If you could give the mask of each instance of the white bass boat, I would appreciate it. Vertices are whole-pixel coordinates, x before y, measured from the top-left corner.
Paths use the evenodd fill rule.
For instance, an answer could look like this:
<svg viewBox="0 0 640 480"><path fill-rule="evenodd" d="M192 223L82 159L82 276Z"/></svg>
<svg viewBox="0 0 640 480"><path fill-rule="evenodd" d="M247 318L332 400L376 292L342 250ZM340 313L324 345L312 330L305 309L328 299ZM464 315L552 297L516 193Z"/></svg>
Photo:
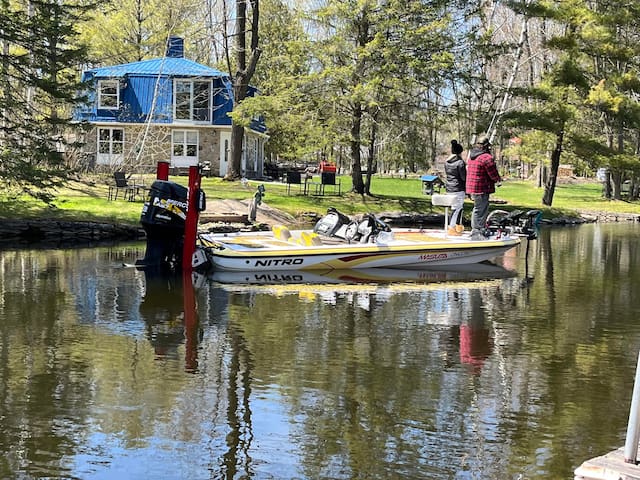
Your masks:
<svg viewBox="0 0 640 480"><path fill-rule="evenodd" d="M519 244L521 239L507 228L494 230L487 238L473 241L468 233L457 236L448 236L445 230L428 229L391 228L369 213L356 221L330 207L327 214L319 220L312 230L291 230L282 226L275 226L269 232L208 233L199 235L200 246L194 257L194 267L207 263L216 271L252 271L336 270L383 268L418 269L479 263L501 255Z"/></svg>

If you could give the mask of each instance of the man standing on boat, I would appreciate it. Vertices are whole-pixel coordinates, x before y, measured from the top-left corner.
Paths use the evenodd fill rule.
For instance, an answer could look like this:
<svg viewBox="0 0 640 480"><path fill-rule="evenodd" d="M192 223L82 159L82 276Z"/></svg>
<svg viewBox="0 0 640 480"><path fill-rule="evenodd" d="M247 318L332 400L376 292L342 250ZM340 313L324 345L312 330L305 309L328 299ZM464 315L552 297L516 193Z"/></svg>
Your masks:
<svg viewBox="0 0 640 480"><path fill-rule="evenodd" d="M489 207L489 200L490 194L495 192L495 184L502 181L497 169L493 155L491 153L491 144L488 136L481 136L471 149L469 159L467 163L466 192L474 202L471 223L472 228L471 237L472 240L481 240L485 238L485 230Z"/></svg>

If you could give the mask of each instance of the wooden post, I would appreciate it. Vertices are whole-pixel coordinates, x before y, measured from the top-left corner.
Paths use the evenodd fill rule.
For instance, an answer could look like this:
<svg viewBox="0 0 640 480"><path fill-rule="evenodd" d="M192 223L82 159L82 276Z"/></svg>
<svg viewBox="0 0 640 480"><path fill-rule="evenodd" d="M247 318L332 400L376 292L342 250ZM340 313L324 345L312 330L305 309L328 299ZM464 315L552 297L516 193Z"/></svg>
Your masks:
<svg viewBox="0 0 640 480"><path fill-rule="evenodd" d="M624 452L624 459L625 463L637 464L637 459L638 443L640 439L640 361L640 354L639 354L636 368L636 372L633 391L628 423Z"/></svg>
<svg viewBox="0 0 640 480"><path fill-rule="evenodd" d="M169 172L169 167L170 165L168 161L159 161L157 164L157 170L156 172L157 180L162 180L166 181L168 180Z"/></svg>
<svg viewBox="0 0 640 480"><path fill-rule="evenodd" d="M183 269L182 273L183 281L184 330L185 342L185 371L192 373L196 371L198 366L197 357L198 333L198 320L196 308L196 304L195 291L191 271Z"/></svg>
<svg viewBox="0 0 640 480"><path fill-rule="evenodd" d="M185 229L183 251L182 267L183 271L192 272L192 258L196 248L196 244L199 210L198 204L200 193L200 186L201 178L198 166L189 166L189 181L187 207L187 213L185 223Z"/></svg>

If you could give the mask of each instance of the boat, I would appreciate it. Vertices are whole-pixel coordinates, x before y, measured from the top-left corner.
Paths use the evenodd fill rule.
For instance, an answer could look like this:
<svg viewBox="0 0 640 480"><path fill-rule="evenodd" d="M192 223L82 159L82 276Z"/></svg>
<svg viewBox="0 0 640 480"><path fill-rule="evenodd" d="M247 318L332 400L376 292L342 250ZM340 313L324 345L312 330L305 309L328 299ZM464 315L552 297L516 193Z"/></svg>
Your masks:
<svg viewBox="0 0 640 480"><path fill-rule="evenodd" d="M333 208L329 208L326 215L317 222L313 229L303 230L289 230L286 226L276 225L269 231L257 232L205 233L199 235L199 247L194 256L194 268L207 265L217 271L234 271L238 272L269 271L345 270L378 268L415 269L479 263L494 258L519 245L521 241L519 236L506 227L488 231L489 236L480 240L472 240L469 233L450 237L444 229L391 228L372 214L367 214L358 219L352 219Z"/></svg>
<svg viewBox="0 0 640 480"><path fill-rule="evenodd" d="M482 262L473 264L449 266L445 268L403 269L395 268L381 268L338 270L333 269L316 270L246 271L224 271L216 270L209 272L206 278L212 282L228 286L293 286L293 287L343 284L350 285L365 285L414 284L419 285L444 283L449 282L478 282L515 277L518 273L490 262Z"/></svg>

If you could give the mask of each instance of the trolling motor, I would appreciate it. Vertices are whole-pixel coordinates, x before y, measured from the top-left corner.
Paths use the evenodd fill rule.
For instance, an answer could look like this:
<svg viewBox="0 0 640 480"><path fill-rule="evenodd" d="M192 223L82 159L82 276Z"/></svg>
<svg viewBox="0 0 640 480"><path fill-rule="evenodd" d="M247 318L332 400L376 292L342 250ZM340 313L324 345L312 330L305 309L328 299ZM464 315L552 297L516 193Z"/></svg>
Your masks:
<svg viewBox="0 0 640 480"><path fill-rule="evenodd" d="M529 241L537 238L537 230L542 214L541 210L529 210L525 212L520 210L514 210L510 212L502 210L494 210L489 215L487 219L487 228L491 234L499 236L503 233L509 233L510 235L526 237Z"/></svg>

